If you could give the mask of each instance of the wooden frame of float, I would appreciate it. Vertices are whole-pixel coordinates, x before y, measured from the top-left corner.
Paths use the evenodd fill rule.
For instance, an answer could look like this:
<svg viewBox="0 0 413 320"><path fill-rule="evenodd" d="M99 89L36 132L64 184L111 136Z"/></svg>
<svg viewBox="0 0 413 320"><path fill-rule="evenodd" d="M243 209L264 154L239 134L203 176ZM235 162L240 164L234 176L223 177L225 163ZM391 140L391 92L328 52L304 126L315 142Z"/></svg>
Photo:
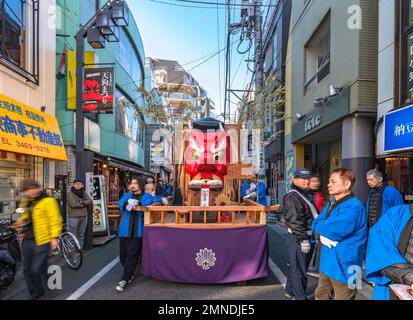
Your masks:
<svg viewBox="0 0 413 320"><path fill-rule="evenodd" d="M145 214L144 222L146 227L169 227L195 229L221 228L224 229L229 228L252 227L266 225L266 213L269 211L274 211L278 210L278 206L272 207L268 207L262 206L252 201L248 201L248 205L244 206L239 205L231 206L211 206L207 207L193 206L150 206L142 209ZM208 212L217 213L217 223L208 223L207 220ZM199 213L203 214L203 223L193 223L193 213ZM174 216L174 222L166 222L166 215L169 213ZM230 214L230 221L226 222L221 221L223 214ZM183 219L179 219L183 214L188 222L179 222ZM239 217L243 215L246 217Z"/></svg>

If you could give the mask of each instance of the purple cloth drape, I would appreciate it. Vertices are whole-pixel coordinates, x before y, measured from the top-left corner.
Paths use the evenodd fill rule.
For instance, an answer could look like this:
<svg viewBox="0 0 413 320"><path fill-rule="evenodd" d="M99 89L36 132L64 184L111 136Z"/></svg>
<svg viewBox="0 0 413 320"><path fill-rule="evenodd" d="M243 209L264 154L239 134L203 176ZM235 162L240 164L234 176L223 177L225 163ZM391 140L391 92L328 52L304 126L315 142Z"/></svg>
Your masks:
<svg viewBox="0 0 413 320"><path fill-rule="evenodd" d="M261 278L268 276L268 251L267 230L266 226L255 227L220 229L189 229L165 227L145 227L144 232L142 260L142 271L144 275L161 280L176 282L199 284L213 284L237 282Z"/></svg>

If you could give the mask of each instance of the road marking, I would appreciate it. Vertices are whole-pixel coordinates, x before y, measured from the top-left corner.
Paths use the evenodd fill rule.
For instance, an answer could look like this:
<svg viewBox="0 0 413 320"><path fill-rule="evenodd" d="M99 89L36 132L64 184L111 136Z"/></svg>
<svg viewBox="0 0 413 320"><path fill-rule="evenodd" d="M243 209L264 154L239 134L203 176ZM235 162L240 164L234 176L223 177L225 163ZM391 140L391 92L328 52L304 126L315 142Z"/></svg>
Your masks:
<svg viewBox="0 0 413 320"><path fill-rule="evenodd" d="M287 279L286 277L280 269L276 264L270 257L269 259L269 265L270 269L273 273L277 279L284 288L286 287Z"/></svg>
<svg viewBox="0 0 413 320"><path fill-rule="evenodd" d="M65 300L77 300L88 290L94 285L104 276L113 268L120 262L119 257L117 257L107 265L100 271L70 296Z"/></svg>

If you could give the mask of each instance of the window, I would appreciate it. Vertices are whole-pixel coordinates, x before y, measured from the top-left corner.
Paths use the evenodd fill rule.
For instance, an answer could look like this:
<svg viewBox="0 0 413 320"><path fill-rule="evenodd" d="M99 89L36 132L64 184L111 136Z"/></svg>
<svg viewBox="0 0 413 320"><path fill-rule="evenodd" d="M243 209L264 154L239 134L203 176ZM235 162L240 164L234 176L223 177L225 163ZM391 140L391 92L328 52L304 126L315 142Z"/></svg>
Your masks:
<svg viewBox="0 0 413 320"><path fill-rule="evenodd" d="M142 74L141 65L138 56L134 47L132 44L130 38L123 28L120 32L120 38L117 44L118 48L117 53L117 59L119 63L122 67L130 76L134 82L140 84L142 80Z"/></svg>
<svg viewBox="0 0 413 320"><path fill-rule="evenodd" d="M143 146L143 129L142 120L136 116L136 111L130 99L124 95L121 91L117 89L115 97L116 97L116 105L115 122L116 132L120 133L126 136L131 140Z"/></svg>
<svg viewBox="0 0 413 320"><path fill-rule="evenodd" d="M307 90L308 90L314 87L320 82L329 74L330 70L330 13L321 24L318 28L305 47L306 63L305 82L305 86Z"/></svg>
<svg viewBox="0 0 413 320"><path fill-rule="evenodd" d="M279 59L278 57L281 53L280 51L279 53L278 40L278 35L279 34L275 33L273 39L273 61L272 66L273 64L273 71L277 71L278 67L278 63Z"/></svg>
<svg viewBox="0 0 413 320"><path fill-rule="evenodd" d="M400 102L401 106L413 103L413 0L404 0L402 10L403 16L402 20L403 20L402 28L401 32L402 36L401 48L402 52L402 59L400 64L401 68L401 97Z"/></svg>
<svg viewBox="0 0 413 320"><path fill-rule="evenodd" d="M97 0L83 0L81 1L80 2L80 24L83 26L87 24L87 23L92 17L96 12L99 7L99 1Z"/></svg>
<svg viewBox="0 0 413 320"><path fill-rule="evenodd" d="M39 82L38 76L39 62L38 58L39 52L39 32L38 28L39 18L39 0L33 0L29 1L23 0L0 0L0 5L1 9L0 14L0 62L4 65L23 76L29 81L38 84Z"/></svg>

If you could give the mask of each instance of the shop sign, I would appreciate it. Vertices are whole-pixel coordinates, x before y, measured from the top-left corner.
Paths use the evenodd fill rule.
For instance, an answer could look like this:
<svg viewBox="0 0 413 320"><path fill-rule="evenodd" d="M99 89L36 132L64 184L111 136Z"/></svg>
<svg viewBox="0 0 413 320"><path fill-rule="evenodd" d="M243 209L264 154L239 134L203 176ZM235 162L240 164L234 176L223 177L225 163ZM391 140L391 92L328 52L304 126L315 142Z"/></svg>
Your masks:
<svg viewBox="0 0 413 320"><path fill-rule="evenodd" d="M385 133L384 150L386 152L393 152L400 151L409 150L413 149L413 105L405 108L399 109L391 112L385 115L384 120L384 129Z"/></svg>
<svg viewBox="0 0 413 320"><path fill-rule="evenodd" d="M305 131L306 133L311 131L314 129L315 129L321 125L322 118L321 117L319 114L313 114L306 120L305 125Z"/></svg>
<svg viewBox="0 0 413 320"><path fill-rule="evenodd" d="M27 154L57 160L66 161L67 157L60 131L57 119L40 111L0 94L0 150L8 151L18 153Z"/></svg>
<svg viewBox="0 0 413 320"><path fill-rule="evenodd" d="M94 68L92 69L85 69L84 91L83 102L84 108L84 112L90 113L113 114L114 94L114 68Z"/></svg>
<svg viewBox="0 0 413 320"><path fill-rule="evenodd" d="M98 175L93 177L93 233L102 233L107 232L108 228L108 215L106 203L105 188L105 179L103 175Z"/></svg>

